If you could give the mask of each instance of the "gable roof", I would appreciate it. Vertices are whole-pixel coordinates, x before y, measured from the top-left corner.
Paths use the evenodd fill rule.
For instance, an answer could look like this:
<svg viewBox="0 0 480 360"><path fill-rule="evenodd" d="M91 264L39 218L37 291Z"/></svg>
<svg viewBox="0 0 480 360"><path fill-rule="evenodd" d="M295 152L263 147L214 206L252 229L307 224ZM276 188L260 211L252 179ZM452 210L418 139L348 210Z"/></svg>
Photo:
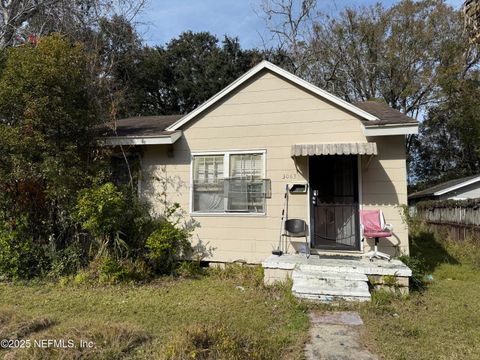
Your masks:
<svg viewBox="0 0 480 360"><path fill-rule="evenodd" d="M365 120L370 121L379 121L380 119L366 111L326 91L321 89L306 81L275 65L267 61L263 61L257 65L236 80L228 86L201 105L165 129L168 131L173 131L177 130L194 118L215 104L264 69L267 69L283 78L288 80L309 91L337 105L345 110L355 114Z"/></svg>
<svg viewBox="0 0 480 360"><path fill-rule="evenodd" d="M370 121L361 121L367 126L382 125L405 124L418 124L418 121L406 115L398 110L391 107L385 103L373 101L365 101L361 102L355 102L354 105L359 108L377 117L380 120Z"/></svg>
<svg viewBox="0 0 480 360"><path fill-rule="evenodd" d="M474 175L468 177L457 179L452 180L439 184L418 192L416 192L408 196L409 199L413 199L425 197L439 196L447 193L475 183L480 181L480 175Z"/></svg>

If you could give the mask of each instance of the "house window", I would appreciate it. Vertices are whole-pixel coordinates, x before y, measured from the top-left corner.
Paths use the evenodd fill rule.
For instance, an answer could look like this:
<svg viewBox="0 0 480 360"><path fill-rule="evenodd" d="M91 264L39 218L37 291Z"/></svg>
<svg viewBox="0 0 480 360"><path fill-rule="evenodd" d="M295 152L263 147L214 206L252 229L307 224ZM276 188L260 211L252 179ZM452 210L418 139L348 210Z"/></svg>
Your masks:
<svg viewBox="0 0 480 360"><path fill-rule="evenodd" d="M263 174L263 154L255 153L251 154L231 154L229 163L230 165L230 177L225 184L225 192L227 200L227 210L231 211L264 213L264 207Z"/></svg>
<svg viewBox="0 0 480 360"><path fill-rule="evenodd" d="M210 155L208 156L194 156L193 189L193 205L194 203L193 210L196 212L224 212L224 197L223 199L224 187L223 181L224 175L224 155Z"/></svg>
<svg viewBox="0 0 480 360"><path fill-rule="evenodd" d="M261 152L245 152L239 153L227 152L222 154L206 155L193 155L193 212L204 213L264 213L266 192L268 181L264 179L265 175L265 154Z"/></svg>

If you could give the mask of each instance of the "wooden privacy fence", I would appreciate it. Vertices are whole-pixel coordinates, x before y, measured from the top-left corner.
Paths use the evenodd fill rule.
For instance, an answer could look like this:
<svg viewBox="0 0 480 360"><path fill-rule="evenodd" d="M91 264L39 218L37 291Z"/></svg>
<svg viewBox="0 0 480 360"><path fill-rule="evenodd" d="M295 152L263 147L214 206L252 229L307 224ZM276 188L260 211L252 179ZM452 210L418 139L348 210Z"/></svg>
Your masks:
<svg viewBox="0 0 480 360"><path fill-rule="evenodd" d="M462 240L468 237L474 237L480 239L480 199L474 199L476 200L458 201L449 200L445 201L431 201L417 204L416 214L418 218L426 222L433 231L440 232L445 231L455 239Z"/></svg>

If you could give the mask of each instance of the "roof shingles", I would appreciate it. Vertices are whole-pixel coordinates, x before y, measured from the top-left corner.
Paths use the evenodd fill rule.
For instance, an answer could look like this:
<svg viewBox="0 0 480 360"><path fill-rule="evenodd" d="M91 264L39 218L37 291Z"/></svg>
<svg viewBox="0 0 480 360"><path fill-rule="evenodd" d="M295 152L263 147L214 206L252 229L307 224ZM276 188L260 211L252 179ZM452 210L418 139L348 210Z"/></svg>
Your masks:
<svg viewBox="0 0 480 360"><path fill-rule="evenodd" d="M102 136L111 137L109 136L128 137L154 137L164 135L168 135L173 132L164 130L171 125L184 115L164 115L162 116L145 116L133 117L122 119L100 126L99 131Z"/></svg>
<svg viewBox="0 0 480 360"><path fill-rule="evenodd" d="M355 102L354 104L355 106L377 117L380 120L372 121L362 120L362 123L367 126L372 125L394 125L417 124L418 121L408 116L384 103L372 101Z"/></svg>
<svg viewBox="0 0 480 360"><path fill-rule="evenodd" d="M173 132L167 131L165 130L184 116L182 115L163 115L161 116L140 116L127 118L99 126L99 134L103 137L156 137L164 135L168 135ZM390 107L384 103L370 101L353 103L355 106L379 118L381 120L361 120L365 126L417 124L416 120L405 115L399 111Z"/></svg>

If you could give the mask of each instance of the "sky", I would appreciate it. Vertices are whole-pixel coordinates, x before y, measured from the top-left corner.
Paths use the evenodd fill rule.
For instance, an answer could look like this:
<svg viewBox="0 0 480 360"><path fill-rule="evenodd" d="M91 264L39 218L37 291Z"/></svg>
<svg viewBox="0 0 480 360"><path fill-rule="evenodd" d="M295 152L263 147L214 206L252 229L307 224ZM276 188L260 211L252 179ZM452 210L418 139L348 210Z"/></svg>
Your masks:
<svg viewBox="0 0 480 360"><path fill-rule="evenodd" d="M148 0L147 4L138 18L140 35L148 45L163 45L183 32L189 30L196 32L203 31L209 31L221 39L226 35L239 37L242 48L263 48L263 39L270 39L263 19L257 13L261 0ZM340 0L319 0L319 7L322 12L330 14L337 12L348 6L374 5L379 0L358 0L354 1ZM463 2L462 0L447 0L447 2L456 8L460 7ZM394 3L394 0L380 1L387 7Z"/></svg>

